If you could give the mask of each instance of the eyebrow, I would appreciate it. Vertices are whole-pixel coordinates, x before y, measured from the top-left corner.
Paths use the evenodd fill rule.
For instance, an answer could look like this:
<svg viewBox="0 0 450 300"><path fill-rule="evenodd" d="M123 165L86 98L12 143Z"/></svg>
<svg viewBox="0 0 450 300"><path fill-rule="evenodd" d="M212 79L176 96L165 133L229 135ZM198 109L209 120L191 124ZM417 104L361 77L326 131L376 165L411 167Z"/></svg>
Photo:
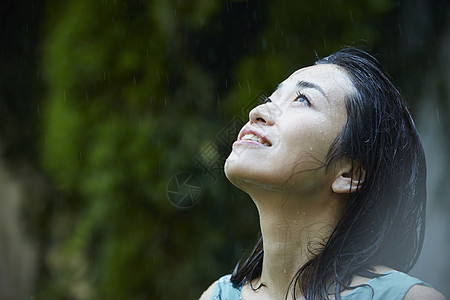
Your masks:
<svg viewBox="0 0 450 300"><path fill-rule="evenodd" d="M277 88L274 90L276 91L281 89L283 85L283 83L279 83L281 84L278 84Z"/></svg>
<svg viewBox="0 0 450 300"><path fill-rule="evenodd" d="M310 88L318 90L321 93L326 97L326 95L323 89L319 86L313 83L304 81L300 81L298 82L297 83L297 87L300 88Z"/></svg>
<svg viewBox="0 0 450 300"><path fill-rule="evenodd" d="M319 86L313 83L305 81L300 81L296 83L297 88L312 88L317 90L321 93L326 97L326 95L323 89ZM280 83L277 87L276 91L277 90L281 89L283 85L283 83Z"/></svg>

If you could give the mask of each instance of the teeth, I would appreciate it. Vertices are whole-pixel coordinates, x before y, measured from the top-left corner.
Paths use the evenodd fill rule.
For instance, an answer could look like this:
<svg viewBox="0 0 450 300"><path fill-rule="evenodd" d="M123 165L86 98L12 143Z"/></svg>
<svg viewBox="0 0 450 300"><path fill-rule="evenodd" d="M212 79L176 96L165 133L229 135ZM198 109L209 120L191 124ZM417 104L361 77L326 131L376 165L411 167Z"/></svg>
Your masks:
<svg viewBox="0 0 450 300"><path fill-rule="evenodd" d="M240 139L243 140L250 140L258 142L265 145L265 146L269 146L271 145L267 142L264 142L261 138L253 134L246 134Z"/></svg>

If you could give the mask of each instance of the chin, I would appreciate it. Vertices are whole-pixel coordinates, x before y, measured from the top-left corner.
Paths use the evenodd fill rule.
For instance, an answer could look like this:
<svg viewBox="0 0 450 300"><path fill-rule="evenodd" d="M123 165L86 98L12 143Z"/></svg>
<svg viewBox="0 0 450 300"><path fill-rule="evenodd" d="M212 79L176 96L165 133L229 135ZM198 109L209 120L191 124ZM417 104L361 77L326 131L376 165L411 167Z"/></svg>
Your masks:
<svg viewBox="0 0 450 300"><path fill-rule="evenodd" d="M262 163L253 163L248 160L244 159L240 159L240 157L232 153L227 159L225 163L224 170L226 176L230 182L238 188L247 193L255 187L260 188L271 186L278 186L280 182L273 182L278 181L279 177L277 176L273 176L273 172L267 172L268 168Z"/></svg>
<svg viewBox="0 0 450 300"><path fill-rule="evenodd" d="M225 162L224 168L224 172L229 181L234 185L239 188L242 186L238 183L241 181L244 174L241 173L245 173L245 167L240 164L238 159L237 158L232 152Z"/></svg>

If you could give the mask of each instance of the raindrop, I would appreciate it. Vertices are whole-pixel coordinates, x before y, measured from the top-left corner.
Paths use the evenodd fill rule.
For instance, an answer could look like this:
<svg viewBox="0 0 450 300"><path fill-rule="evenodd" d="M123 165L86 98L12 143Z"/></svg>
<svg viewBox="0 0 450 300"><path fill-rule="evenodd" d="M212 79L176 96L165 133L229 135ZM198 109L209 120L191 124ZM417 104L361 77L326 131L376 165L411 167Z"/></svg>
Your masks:
<svg viewBox="0 0 450 300"><path fill-rule="evenodd" d="M37 105L37 110L39 116L40 114L40 107L38 103Z"/></svg>
<svg viewBox="0 0 450 300"><path fill-rule="evenodd" d="M439 125L440 122L439 111L437 107L436 109L437 122Z"/></svg>
<svg viewBox="0 0 450 300"><path fill-rule="evenodd" d="M352 23L354 22L354 18L353 17L352 11L351 10L349 11Z"/></svg>
<svg viewBox="0 0 450 300"><path fill-rule="evenodd" d="M238 80L238 85L240 89L241 87L241 85L239 81Z"/></svg>
<svg viewBox="0 0 450 300"><path fill-rule="evenodd" d="M66 92L64 88L64 102L66 102Z"/></svg>

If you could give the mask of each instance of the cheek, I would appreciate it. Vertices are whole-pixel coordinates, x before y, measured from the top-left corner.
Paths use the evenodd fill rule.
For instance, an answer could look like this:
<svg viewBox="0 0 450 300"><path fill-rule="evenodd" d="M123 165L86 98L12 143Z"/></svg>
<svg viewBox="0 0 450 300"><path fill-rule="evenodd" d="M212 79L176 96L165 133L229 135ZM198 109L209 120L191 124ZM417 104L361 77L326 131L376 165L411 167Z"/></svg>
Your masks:
<svg viewBox="0 0 450 300"><path fill-rule="evenodd" d="M323 161L328 152L328 151L338 132L331 122L327 119L323 117L315 117L299 125L290 127L283 135L285 136L283 149L289 150L288 156L301 160L303 156L308 156L316 160Z"/></svg>
<svg viewBox="0 0 450 300"><path fill-rule="evenodd" d="M317 190L321 190L329 184L329 178L327 177L325 165L330 147L337 135L338 129L329 127L330 123L325 119L303 126L301 130L291 131L286 135L287 139L277 153L278 158L277 160L278 164L276 168L279 178L284 178L286 187L297 192L311 193Z"/></svg>

